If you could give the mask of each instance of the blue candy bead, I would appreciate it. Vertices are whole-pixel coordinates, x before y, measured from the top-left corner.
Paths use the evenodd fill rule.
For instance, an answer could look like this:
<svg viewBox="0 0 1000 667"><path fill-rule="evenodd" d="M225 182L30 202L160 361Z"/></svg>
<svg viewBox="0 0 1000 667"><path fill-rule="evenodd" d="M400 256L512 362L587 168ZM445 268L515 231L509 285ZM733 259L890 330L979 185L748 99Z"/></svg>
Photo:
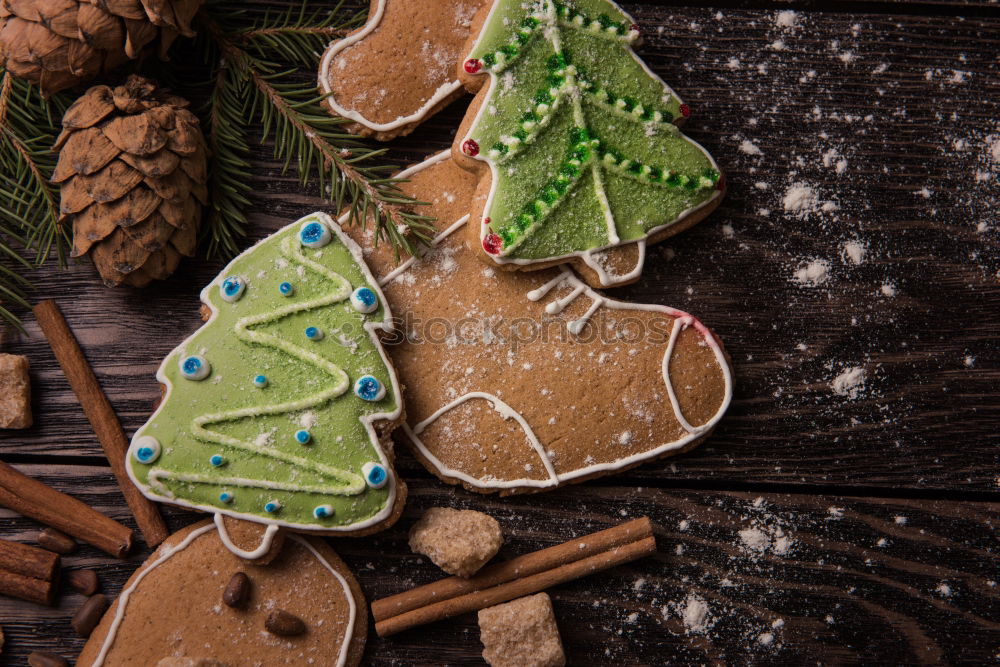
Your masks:
<svg viewBox="0 0 1000 667"><path fill-rule="evenodd" d="M388 472L384 466L378 463L372 462L368 462L363 465L362 469L363 475L369 487L377 489L383 488L388 481Z"/></svg>
<svg viewBox="0 0 1000 667"><path fill-rule="evenodd" d="M191 355L179 361L179 368L181 373L184 378L195 381L199 381L207 378L211 371L211 367L208 361L203 357L199 355Z"/></svg>
<svg viewBox="0 0 1000 667"><path fill-rule="evenodd" d="M231 276L224 279L220 287L220 293L223 300L229 302L234 302L240 299L243 295L246 288L246 282L241 278L237 276Z"/></svg>
<svg viewBox="0 0 1000 667"><path fill-rule="evenodd" d="M359 287L352 292L350 299L351 305L356 311L364 313L371 313L378 309L378 299L376 293L371 289L367 287Z"/></svg>
<svg viewBox="0 0 1000 667"><path fill-rule="evenodd" d="M302 245L309 248L319 248L328 244L332 239L332 233L329 228L325 223L314 220L306 222L300 229L299 234L299 239Z"/></svg>
<svg viewBox="0 0 1000 667"><path fill-rule="evenodd" d="M386 392L385 386L374 377L370 375L364 375L355 382L354 389L355 394L360 398L367 401L376 401L380 400L385 396Z"/></svg>
<svg viewBox="0 0 1000 667"><path fill-rule="evenodd" d="M328 504L324 504L316 507L313 512L315 518L320 519L329 518L334 515L334 508Z"/></svg>

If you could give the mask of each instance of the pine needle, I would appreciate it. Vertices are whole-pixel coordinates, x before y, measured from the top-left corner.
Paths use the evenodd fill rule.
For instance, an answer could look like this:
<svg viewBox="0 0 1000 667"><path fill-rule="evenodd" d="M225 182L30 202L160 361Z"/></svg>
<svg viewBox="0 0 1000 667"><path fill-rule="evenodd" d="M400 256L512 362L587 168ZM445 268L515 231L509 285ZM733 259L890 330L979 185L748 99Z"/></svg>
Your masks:
<svg viewBox="0 0 1000 667"><path fill-rule="evenodd" d="M65 98L57 95L48 100L43 98L36 87L10 74L0 66L0 318L20 328L20 319L11 311L10 306L29 307L24 294L31 284L21 273L42 264L55 254L61 267L65 265L69 237L59 218L58 197L50 181L57 157L50 151L58 131L59 119L67 106Z"/></svg>
<svg viewBox="0 0 1000 667"><path fill-rule="evenodd" d="M347 13L338 4L333 10L309 11L306 2L281 12L269 12L255 20L229 0L210 0L199 15L198 26L206 64L212 63L214 85L207 110L209 142L213 152L211 173L213 206L204 232L208 256L232 256L239 247L238 239L245 235L246 215L250 189L250 126L260 123L259 142L271 144L283 174L293 170L304 187L316 182L322 196L330 200L338 211L349 205L349 224L374 225L375 243L389 242L397 255L401 249L414 254L413 241L426 242L430 236L429 218L414 212L415 201L399 190L399 180L388 177L397 167L378 163L385 150L373 148L340 128L346 120L331 116L321 105L323 98L312 81L319 55L332 39L363 23L364 13Z"/></svg>

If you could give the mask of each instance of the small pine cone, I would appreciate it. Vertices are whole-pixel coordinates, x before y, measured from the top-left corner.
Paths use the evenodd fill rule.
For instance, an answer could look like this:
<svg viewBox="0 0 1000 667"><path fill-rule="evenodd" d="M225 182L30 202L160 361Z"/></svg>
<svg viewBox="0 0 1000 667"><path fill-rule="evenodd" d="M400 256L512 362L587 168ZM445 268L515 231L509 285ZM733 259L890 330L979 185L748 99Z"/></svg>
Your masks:
<svg viewBox="0 0 1000 667"><path fill-rule="evenodd" d="M132 74L124 84L113 89L103 85L90 88L63 116L63 130L53 147L60 153L52 181L61 185L61 217L74 221L74 257L89 254L107 286L125 284L142 288L154 279L166 279L177 267L182 256L194 256L203 205L207 203L206 174L207 150L197 118L186 108L189 102L158 88L154 82Z"/></svg>
<svg viewBox="0 0 1000 667"><path fill-rule="evenodd" d="M0 63L14 75L38 84L45 96L89 80L101 73L107 72L138 56L144 48L159 36L162 57L178 34L192 36L191 22L204 0L0 0Z"/></svg>

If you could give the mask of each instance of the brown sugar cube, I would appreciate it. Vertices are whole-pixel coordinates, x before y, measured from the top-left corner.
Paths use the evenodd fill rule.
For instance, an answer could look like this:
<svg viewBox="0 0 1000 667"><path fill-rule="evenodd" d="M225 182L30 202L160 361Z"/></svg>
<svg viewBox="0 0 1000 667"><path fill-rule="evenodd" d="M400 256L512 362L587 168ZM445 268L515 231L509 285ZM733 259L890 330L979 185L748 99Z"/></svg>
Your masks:
<svg viewBox="0 0 1000 667"><path fill-rule="evenodd" d="M503 536L498 522L493 518L480 512L469 510L459 510L438 507L429 509L410 531L409 544L413 551L427 556L445 572L464 577L471 576L496 554L503 542Z"/></svg>
<svg viewBox="0 0 1000 667"><path fill-rule="evenodd" d="M29 363L27 357L18 355L0 354L0 428L13 429L21 429L30 427L33 423L32 419L30 399Z"/></svg>
<svg viewBox="0 0 1000 667"><path fill-rule="evenodd" d="M493 667L560 667L566 664L565 657L550 598L547 593L539 593L478 611L478 618L483 646L483 659Z"/></svg>

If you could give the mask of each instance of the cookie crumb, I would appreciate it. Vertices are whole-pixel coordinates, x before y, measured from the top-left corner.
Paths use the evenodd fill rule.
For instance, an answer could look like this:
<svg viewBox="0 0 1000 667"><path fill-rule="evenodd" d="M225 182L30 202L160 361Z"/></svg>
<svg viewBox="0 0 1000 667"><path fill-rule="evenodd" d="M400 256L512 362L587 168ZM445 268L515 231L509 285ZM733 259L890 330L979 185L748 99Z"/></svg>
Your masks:
<svg viewBox="0 0 1000 667"><path fill-rule="evenodd" d="M495 556L503 542L503 535L498 522L488 515L475 511L438 507L429 509L410 531L409 540L410 547L413 551L427 556L445 572L464 577L472 576L488 561Z"/></svg>
<svg viewBox="0 0 1000 667"><path fill-rule="evenodd" d="M541 593L478 611L478 617L482 642L484 646L483 657L491 667L562 667L566 661L550 598L547 593Z"/></svg>

